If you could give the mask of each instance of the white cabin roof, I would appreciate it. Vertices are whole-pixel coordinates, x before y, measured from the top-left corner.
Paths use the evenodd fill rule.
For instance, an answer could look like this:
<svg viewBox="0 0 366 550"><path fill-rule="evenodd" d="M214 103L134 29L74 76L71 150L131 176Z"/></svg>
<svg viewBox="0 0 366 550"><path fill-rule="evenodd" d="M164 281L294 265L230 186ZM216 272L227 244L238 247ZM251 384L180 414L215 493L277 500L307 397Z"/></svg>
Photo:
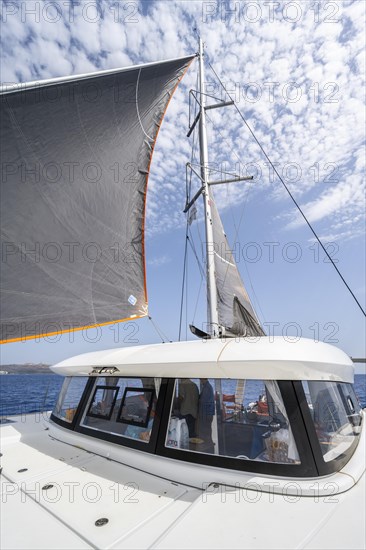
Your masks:
<svg viewBox="0 0 366 550"><path fill-rule="evenodd" d="M287 380L326 380L353 383L354 370L352 361L344 352L337 348L324 343L302 338L297 341L290 341L281 337L260 337L256 338L246 338L205 340L147 345L106 350L83 354L70 358L51 367L52 372L65 376L89 376L96 367L115 367L119 370L113 376L160 377L167 378L209 378Z"/></svg>

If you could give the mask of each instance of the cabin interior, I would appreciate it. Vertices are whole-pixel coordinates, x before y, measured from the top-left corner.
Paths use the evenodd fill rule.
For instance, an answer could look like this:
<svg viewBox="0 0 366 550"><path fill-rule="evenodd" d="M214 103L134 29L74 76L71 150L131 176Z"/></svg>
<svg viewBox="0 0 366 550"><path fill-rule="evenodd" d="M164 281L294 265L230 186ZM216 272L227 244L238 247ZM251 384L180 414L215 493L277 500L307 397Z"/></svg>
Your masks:
<svg viewBox="0 0 366 550"><path fill-rule="evenodd" d="M349 460L357 444L362 419L361 408L351 384L327 381L294 381L211 379L137 377L99 376L70 376L65 378L58 400L51 416L51 421L76 432L142 451L186 461L244 470L300 476L326 474L340 469Z"/></svg>

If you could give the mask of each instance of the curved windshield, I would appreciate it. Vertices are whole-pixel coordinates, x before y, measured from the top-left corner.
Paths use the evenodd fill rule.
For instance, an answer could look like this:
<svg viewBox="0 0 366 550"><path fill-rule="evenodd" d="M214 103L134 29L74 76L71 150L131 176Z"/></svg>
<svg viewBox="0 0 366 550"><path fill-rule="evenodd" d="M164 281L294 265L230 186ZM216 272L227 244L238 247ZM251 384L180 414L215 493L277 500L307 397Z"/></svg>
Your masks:
<svg viewBox="0 0 366 550"><path fill-rule="evenodd" d="M256 461L289 464L300 464L299 456L280 391L276 381L250 380L227 380L193 379L184 378L176 381L166 442L166 447L199 453Z"/></svg>
<svg viewBox="0 0 366 550"><path fill-rule="evenodd" d="M351 384L319 381L304 381L303 386L309 408L314 424L324 461L328 462L337 458L344 454L354 442L360 433L360 427L362 419L361 412L361 407L355 394Z"/></svg>
<svg viewBox="0 0 366 550"><path fill-rule="evenodd" d="M64 381L56 404L52 414L63 421L71 424L75 416L79 404L85 388L88 381L88 377L66 377Z"/></svg>

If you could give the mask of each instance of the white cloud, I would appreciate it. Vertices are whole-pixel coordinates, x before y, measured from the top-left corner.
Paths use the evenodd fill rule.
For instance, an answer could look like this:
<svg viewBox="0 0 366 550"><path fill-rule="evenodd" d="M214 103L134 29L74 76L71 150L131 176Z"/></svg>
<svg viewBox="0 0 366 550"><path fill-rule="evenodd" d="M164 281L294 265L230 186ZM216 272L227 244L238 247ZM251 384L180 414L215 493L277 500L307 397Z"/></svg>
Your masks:
<svg viewBox="0 0 366 550"><path fill-rule="evenodd" d="M46 2L28 0L19 4L14 14L13 3L4 3L2 80L7 82L22 81L73 74L181 56L196 51L197 45L194 27L199 28L207 47L207 57L237 100L239 107L281 173L287 175L286 168L291 162L300 168L301 178L286 182L313 222L322 222L324 233L338 232L340 238L349 232L359 235L362 225L363 185L362 181L364 130L364 26L365 4L361 2L337 2L333 21L329 21L330 10L321 4L299 3L298 13L281 3L276 7L271 20L269 7L259 2L248 11L245 3L235 3L236 15L229 14L223 2L214 5L196 1L157 1L147 4L132 2L130 8L120 4L118 9L108 1L92 2L74 5L58 1L60 18L53 7L45 11ZM184 223L182 212L185 199L185 162L190 159L191 142L185 139L188 123L187 97L189 89L197 87L194 68L186 76L171 102L159 136L152 163L147 202L151 233L167 231ZM279 183L272 185L264 158L232 108L210 112L209 132L211 145L210 159L235 170L235 164L261 166L261 179L253 186L251 197L257 197L263 190L279 203L285 198ZM227 193L225 189L216 189L223 209L246 199L246 188L238 186L236 193ZM295 212L287 212L282 218L286 227L297 225ZM207 68L207 82L215 82L213 73ZM330 176L334 164L338 181L334 182ZM256 85L260 89L258 97L251 95ZM291 100L297 89L300 95L297 101ZM37 16L30 14L36 5L38 10ZM252 22L257 11L260 16L257 22ZM220 96L222 92L216 84L215 92ZM348 219L354 219L353 227L349 226Z"/></svg>
<svg viewBox="0 0 366 550"><path fill-rule="evenodd" d="M148 261L148 265L152 266L153 267L159 267L166 264L171 262L171 258L165 255L157 257L155 257Z"/></svg>
<svg viewBox="0 0 366 550"><path fill-rule="evenodd" d="M350 176L323 193L315 200L303 205L303 210L310 223L314 223L325 218L330 218L328 228L338 233L338 238L340 239L345 236L349 237L353 232L355 236L362 235L362 224L364 227L365 183L361 176ZM292 229L304 224L303 218L298 215L288 224L287 229ZM336 233L332 236L335 238ZM345 234L343 230L347 230Z"/></svg>

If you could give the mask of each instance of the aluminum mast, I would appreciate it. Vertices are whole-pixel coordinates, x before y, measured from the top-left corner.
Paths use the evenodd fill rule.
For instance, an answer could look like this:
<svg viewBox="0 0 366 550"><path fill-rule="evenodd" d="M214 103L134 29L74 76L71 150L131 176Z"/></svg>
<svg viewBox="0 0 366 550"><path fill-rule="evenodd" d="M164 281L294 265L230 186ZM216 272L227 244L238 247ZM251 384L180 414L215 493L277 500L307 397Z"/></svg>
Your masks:
<svg viewBox="0 0 366 550"><path fill-rule="evenodd" d="M200 96L199 142L200 148L200 158L202 185L202 193L204 201L205 215L206 251L207 284L208 306L208 331L213 339L219 337L219 329L217 299L217 291L215 277L214 246L211 207L210 199L208 169L208 153L205 106L206 102L205 89L204 64L204 46L201 37L199 40L199 76L200 86L199 90Z"/></svg>

